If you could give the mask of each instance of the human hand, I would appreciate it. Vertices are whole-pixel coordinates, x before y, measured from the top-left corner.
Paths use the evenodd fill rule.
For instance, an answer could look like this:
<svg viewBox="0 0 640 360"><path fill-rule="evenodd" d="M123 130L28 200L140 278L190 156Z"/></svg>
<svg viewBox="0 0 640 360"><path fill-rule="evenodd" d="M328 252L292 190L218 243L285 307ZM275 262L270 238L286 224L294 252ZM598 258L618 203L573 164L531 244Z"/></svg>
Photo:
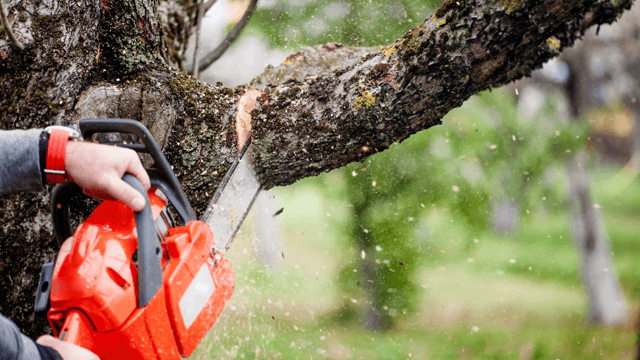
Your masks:
<svg viewBox="0 0 640 360"><path fill-rule="evenodd" d="M65 163L65 169L68 179L74 182L82 188L85 194L101 199L121 201L135 211L141 211L145 205L145 200L141 194L122 180L124 174L129 173L138 178L147 191L150 187L150 180L135 151L124 148L87 142L69 141L67 145Z"/></svg>
<svg viewBox="0 0 640 360"><path fill-rule="evenodd" d="M92 352L88 350L73 344L64 342L49 335L43 335L36 340L38 344L50 347L57 351L64 360L100 360L98 356Z"/></svg>

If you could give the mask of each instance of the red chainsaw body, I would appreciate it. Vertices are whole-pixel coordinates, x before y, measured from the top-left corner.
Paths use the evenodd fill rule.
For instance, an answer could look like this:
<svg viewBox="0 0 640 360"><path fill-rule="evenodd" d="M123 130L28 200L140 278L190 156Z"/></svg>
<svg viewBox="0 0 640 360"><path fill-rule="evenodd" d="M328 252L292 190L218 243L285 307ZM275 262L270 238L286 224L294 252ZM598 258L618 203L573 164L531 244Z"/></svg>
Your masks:
<svg viewBox="0 0 640 360"><path fill-rule="evenodd" d="M162 243L163 284L148 305L137 309L138 269L133 258L137 248L137 232L132 209L119 202L105 200L61 247L54 267L50 295L51 307L48 313L49 322L55 335L94 352L102 359L175 359L189 356L215 322L233 291L235 280L229 261L211 252L214 237L208 225L198 221L191 221L186 226L170 228ZM151 190L149 196L154 219L158 218L166 203Z"/></svg>

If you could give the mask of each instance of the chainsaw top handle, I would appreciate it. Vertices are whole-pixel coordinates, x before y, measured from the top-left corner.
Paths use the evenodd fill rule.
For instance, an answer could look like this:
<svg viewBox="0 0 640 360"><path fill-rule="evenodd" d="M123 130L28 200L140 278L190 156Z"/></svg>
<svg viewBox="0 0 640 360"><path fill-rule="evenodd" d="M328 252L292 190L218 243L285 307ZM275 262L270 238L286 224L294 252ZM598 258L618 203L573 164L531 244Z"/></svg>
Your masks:
<svg viewBox="0 0 640 360"><path fill-rule="evenodd" d="M125 119L90 119L79 122L80 129L85 140L91 140L96 133L119 133L136 135L144 144L115 144L115 145L132 149L140 153L149 153L154 160L155 168L145 169L149 175L152 186L162 191L181 218L181 226L185 225L190 221L197 219L194 211L190 205L179 181L173 172L168 162L146 127L137 121ZM73 228L70 222L69 209L69 203L73 194L81 193L81 189L74 183L69 182L55 187L52 196L52 206L51 210L54 234L60 246L73 232Z"/></svg>
<svg viewBox="0 0 640 360"><path fill-rule="evenodd" d="M155 162L155 168L146 168L151 180L151 185L161 190L167 197L184 221L183 225L192 220L196 220L197 218L194 211L190 205L181 185L161 150L156 143L148 129L142 124L136 120L124 119L87 119L81 121L79 125L83 138L90 141L95 134L100 133L117 133L132 134L137 136L142 141L143 145L137 144L116 144L114 145L132 149L140 153L149 153Z"/></svg>

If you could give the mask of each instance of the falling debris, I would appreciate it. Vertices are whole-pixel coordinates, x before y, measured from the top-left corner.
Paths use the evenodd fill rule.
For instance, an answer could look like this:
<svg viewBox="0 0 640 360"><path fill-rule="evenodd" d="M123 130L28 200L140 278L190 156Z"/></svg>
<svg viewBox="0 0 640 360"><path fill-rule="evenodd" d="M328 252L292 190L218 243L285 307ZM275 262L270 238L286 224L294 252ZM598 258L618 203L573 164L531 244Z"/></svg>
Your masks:
<svg viewBox="0 0 640 360"><path fill-rule="evenodd" d="M284 252L282 252L281 255L284 260L285 257Z"/></svg>
<svg viewBox="0 0 640 360"><path fill-rule="evenodd" d="M283 212L284 208L281 208L275 212L273 216L274 217L275 217L279 215Z"/></svg>
<svg viewBox="0 0 640 360"><path fill-rule="evenodd" d="M361 255L361 259L364 260L366 258L366 254L364 250L362 250Z"/></svg>
<svg viewBox="0 0 640 360"><path fill-rule="evenodd" d="M376 245L375 249L377 249L375 250L379 252L382 251L382 247L378 245Z"/></svg>

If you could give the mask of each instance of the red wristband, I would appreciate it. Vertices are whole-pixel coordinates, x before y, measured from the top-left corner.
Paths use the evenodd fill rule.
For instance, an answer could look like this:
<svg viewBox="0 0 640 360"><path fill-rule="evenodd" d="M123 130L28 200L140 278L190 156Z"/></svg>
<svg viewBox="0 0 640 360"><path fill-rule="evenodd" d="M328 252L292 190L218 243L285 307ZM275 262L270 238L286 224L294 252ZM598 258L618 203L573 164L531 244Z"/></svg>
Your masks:
<svg viewBox="0 0 640 360"><path fill-rule="evenodd" d="M65 182L65 171L64 169L67 143L70 135L69 132L61 129L51 129L48 143L48 147L46 161L46 167L44 171L46 175L46 182L54 184L61 184Z"/></svg>

